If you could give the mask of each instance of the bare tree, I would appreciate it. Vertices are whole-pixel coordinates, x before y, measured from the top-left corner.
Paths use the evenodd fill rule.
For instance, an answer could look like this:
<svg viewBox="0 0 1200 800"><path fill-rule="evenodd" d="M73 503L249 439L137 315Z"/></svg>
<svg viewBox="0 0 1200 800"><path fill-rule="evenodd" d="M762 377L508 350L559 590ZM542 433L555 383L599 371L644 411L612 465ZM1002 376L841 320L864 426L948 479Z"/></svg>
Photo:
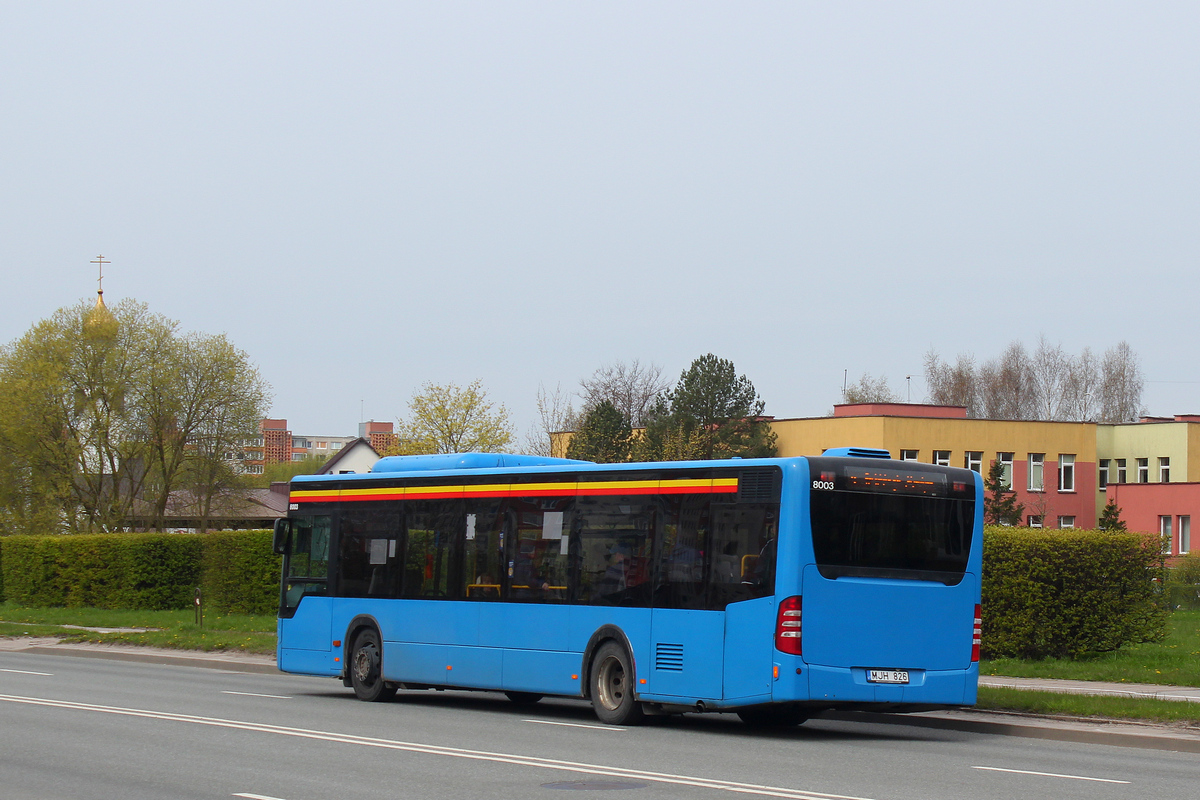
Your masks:
<svg viewBox="0 0 1200 800"><path fill-rule="evenodd" d="M531 455L553 456L553 434L576 430L582 417L574 410L571 398L562 391L560 385L556 385L554 392L549 394L543 385L539 384L536 402L538 414L538 421L525 435L525 451Z"/></svg>
<svg viewBox="0 0 1200 800"><path fill-rule="evenodd" d="M645 425L647 413L655 402L672 384L663 377L661 367L652 363L645 367L636 359L629 363L619 362L602 366L596 370L590 378L581 379L580 384L583 403L582 413L586 414L606 399L625 416L633 427L641 427Z"/></svg>
<svg viewBox="0 0 1200 800"><path fill-rule="evenodd" d="M979 390L982 414L985 418L1010 420L1034 418L1036 399L1033 387L1034 383L1031 361L1021 342L1013 341L1000 357L986 363L979 371L980 385Z"/></svg>
<svg viewBox="0 0 1200 800"><path fill-rule="evenodd" d="M848 404L859 403L897 403L902 402L903 398L889 387L886 376L874 378L868 374L864 373L857 383L848 385L843 392L843 402Z"/></svg>
<svg viewBox="0 0 1200 800"><path fill-rule="evenodd" d="M1127 342L1122 341L1105 352L1101 369L1102 375L1100 382L1100 417L1103 422L1115 423L1135 421L1144 411L1141 400L1144 383L1138 358Z"/></svg>
<svg viewBox="0 0 1200 800"><path fill-rule="evenodd" d="M942 361L935 351L931 350L924 356L924 368L926 384L929 389L929 401L935 404L965 406L968 417L978 417L980 409L977 375L973 356L969 354L959 354L953 367Z"/></svg>
<svg viewBox="0 0 1200 800"><path fill-rule="evenodd" d="M1066 380L1064 385L1063 410L1063 419L1082 421L1093 421L1098 417L1100 408L1100 363L1089 348L1085 347L1078 357L1069 360Z"/></svg>
<svg viewBox="0 0 1200 800"><path fill-rule="evenodd" d="M1039 338L1037 348L1032 357L1031 363L1037 407L1036 418L1047 421L1063 419L1064 391L1070 361L1063 350L1061 344L1052 346L1043 334Z"/></svg>

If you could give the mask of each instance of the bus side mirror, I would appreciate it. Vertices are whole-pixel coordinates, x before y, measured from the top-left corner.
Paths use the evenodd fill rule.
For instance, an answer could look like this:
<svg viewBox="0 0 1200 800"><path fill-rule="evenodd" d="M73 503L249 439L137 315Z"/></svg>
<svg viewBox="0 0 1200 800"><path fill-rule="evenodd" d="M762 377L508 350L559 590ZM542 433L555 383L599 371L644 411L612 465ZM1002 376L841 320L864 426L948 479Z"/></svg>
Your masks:
<svg viewBox="0 0 1200 800"><path fill-rule="evenodd" d="M288 519L281 518L274 521L273 534L273 549L274 553L282 555L286 553L291 531L291 525Z"/></svg>

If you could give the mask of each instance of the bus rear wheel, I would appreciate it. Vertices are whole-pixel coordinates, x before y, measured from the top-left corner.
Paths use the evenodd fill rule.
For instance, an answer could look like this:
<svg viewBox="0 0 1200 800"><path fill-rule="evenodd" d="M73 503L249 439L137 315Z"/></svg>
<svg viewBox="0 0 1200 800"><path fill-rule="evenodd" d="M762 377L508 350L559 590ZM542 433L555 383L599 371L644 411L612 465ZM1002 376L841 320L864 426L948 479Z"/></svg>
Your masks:
<svg viewBox="0 0 1200 800"><path fill-rule="evenodd" d="M801 707L781 705L783 706L766 706L741 710L737 712L742 721L752 727L770 728L791 727L799 725L807 721L810 715Z"/></svg>
<svg viewBox="0 0 1200 800"><path fill-rule="evenodd" d="M387 685L382 676L382 649L378 633L372 629L365 629L358 634L351 649L349 668L351 680L357 699L372 702L389 700L396 695L396 687Z"/></svg>
<svg viewBox="0 0 1200 800"><path fill-rule="evenodd" d="M594 711L602 722L615 725L635 725L642 721L644 713L641 703L636 700L633 686L634 676L629 656L620 644L610 641L601 646L592 661L590 674L591 680L591 699Z"/></svg>

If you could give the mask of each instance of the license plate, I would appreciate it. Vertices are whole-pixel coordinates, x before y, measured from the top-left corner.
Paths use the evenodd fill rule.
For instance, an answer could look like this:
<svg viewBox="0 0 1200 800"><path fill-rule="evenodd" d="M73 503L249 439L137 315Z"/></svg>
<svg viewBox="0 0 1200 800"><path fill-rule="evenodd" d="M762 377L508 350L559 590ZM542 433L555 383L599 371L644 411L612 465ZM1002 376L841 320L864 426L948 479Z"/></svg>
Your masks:
<svg viewBox="0 0 1200 800"><path fill-rule="evenodd" d="M867 682L899 684L905 684L909 683L909 672L906 670L885 670L873 669L868 671Z"/></svg>

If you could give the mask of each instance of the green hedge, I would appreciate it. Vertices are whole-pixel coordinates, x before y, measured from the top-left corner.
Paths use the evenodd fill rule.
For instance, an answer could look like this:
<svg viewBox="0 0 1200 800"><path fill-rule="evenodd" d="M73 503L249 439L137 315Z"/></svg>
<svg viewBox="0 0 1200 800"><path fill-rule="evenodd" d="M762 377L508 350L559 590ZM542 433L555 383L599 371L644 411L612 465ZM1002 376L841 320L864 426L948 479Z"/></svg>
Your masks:
<svg viewBox="0 0 1200 800"><path fill-rule="evenodd" d="M984 539L983 614L982 647L984 656L1021 658L1074 657L1087 653L1111 651L1131 643L1159 640L1165 633L1167 608L1160 591L1163 569L1159 538L1136 533L988 527Z"/></svg>
<svg viewBox="0 0 1200 800"><path fill-rule="evenodd" d="M277 606L280 560L271 551L270 531L189 534L127 533L62 536L5 536L0 567L0 583L5 589L5 598L25 606L86 607L113 609L180 609L192 606L196 586L202 587L206 610L216 613L274 613Z"/></svg>
<svg viewBox="0 0 1200 800"><path fill-rule="evenodd" d="M221 613L260 614L275 614L279 603L279 582L282 557L272 552L272 531L259 531L232 531L209 533L204 536L202 585L206 607Z"/></svg>

